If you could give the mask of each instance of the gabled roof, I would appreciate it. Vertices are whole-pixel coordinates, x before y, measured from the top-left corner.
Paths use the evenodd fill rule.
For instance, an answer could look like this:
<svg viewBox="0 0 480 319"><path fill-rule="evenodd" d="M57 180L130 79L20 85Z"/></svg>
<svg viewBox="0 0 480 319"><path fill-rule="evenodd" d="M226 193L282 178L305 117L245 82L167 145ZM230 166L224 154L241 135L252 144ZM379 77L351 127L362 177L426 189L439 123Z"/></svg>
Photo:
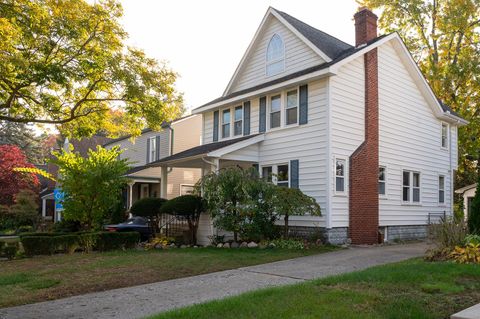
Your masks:
<svg viewBox="0 0 480 319"><path fill-rule="evenodd" d="M261 134L255 134L251 135L238 138L217 142L210 143L194 147L161 159L150 163L145 166L158 166L163 163L171 161L176 160L198 156L206 154L234 144L239 142L247 140L259 135Z"/></svg>
<svg viewBox="0 0 480 319"><path fill-rule="evenodd" d="M477 187L477 183L473 183L475 184L468 185L463 187L456 190L455 189L455 193L460 194L462 194L469 190Z"/></svg>
<svg viewBox="0 0 480 319"><path fill-rule="evenodd" d="M332 61L337 57L343 52L348 49L352 49L353 46L342 41L330 35L307 24L293 17L286 13L273 8L271 8L280 14L284 19L320 50L328 56Z"/></svg>

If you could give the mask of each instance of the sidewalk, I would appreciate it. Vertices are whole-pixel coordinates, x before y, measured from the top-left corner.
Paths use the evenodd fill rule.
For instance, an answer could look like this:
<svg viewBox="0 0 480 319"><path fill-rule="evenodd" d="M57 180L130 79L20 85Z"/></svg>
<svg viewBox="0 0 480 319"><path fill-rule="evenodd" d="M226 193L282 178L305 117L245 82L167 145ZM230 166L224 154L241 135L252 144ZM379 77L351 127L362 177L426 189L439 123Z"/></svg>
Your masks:
<svg viewBox="0 0 480 319"><path fill-rule="evenodd" d="M176 308L223 298L266 287L297 283L302 281L355 271L378 265L399 261L423 255L427 246L423 243L377 247L354 247L344 250L254 266L138 286L99 292L57 300L15 307L0 309L0 319L7 319L20 318L24 319L63 318L75 319L112 318L140 318Z"/></svg>

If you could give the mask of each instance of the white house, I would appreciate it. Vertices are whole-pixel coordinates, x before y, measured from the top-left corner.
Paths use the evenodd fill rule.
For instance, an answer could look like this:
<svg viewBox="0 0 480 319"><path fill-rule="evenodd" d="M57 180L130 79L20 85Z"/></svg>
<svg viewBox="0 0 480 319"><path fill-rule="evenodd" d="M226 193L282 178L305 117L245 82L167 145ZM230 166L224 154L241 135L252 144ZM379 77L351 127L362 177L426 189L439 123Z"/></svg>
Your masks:
<svg viewBox="0 0 480 319"><path fill-rule="evenodd" d="M261 175L282 186L298 188L316 199L322 210L322 217L308 216L290 217L295 231L307 233L321 229L330 243L342 243L348 239L357 244L377 244L382 234L387 239L424 237L429 214L452 213L453 191L453 173L457 166L457 128L468 123L436 98L398 34L377 36L377 17L367 9L360 9L355 15L356 45L351 45L314 28L279 10L270 7L221 97L192 110L194 114L202 114L202 145L164 158L149 165L162 167L162 182L168 184L168 168L199 168L205 173L233 165L243 167L257 166ZM208 243L208 236L221 231L214 228L208 217L204 216L199 229L199 243Z"/></svg>
<svg viewBox="0 0 480 319"><path fill-rule="evenodd" d="M103 146L110 149L118 145L123 151L119 158L129 160L133 166L129 171L127 175L129 182L125 195L127 208L130 208L136 200L147 197L159 197L168 199L192 192L194 184L199 180L201 171L197 168L168 168L162 169L146 166L149 164L190 148L200 145L202 118L198 115L191 115L163 125L160 132L153 131L149 129L143 130L141 135L132 140L131 136L125 136L105 143ZM161 184L162 170L168 177L168 182Z"/></svg>
<svg viewBox="0 0 480 319"><path fill-rule="evenodd" d="M460 194L462 195L463 199L463 205L464 217L466 218L469 216L471 208L471 204L476 193L477 183L475 183L455 190L455 193Z"/></svg>

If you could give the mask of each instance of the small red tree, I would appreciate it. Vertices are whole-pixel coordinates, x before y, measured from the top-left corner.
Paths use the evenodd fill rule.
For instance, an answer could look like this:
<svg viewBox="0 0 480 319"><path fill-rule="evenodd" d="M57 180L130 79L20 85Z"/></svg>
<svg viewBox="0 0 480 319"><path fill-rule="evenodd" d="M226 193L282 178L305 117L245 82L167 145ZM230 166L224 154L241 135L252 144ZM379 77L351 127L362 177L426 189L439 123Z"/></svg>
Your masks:
<svg viewBox="0 0 480 319"><path fill-rule="evenodd" d="M28 162L25 155L18 146L12 145L0 145L0 205L13 205L15 196L19 193L20 190L28 189L36 192L38 189L39 181L36 175L32 174L17 172L12 169L19 167L35 167L30 163Z"/></svg>

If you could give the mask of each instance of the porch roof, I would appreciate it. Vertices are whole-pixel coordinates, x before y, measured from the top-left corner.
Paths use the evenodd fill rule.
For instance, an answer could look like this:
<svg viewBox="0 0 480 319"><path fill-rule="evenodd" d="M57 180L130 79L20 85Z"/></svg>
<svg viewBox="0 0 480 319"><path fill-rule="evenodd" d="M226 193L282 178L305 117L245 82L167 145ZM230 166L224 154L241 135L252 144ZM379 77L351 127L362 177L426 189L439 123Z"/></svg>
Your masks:
<svg viewBox="0 0 480 319"><path fill-rule="evenodd" d="M254 135L245 136L238 138L232 139L200 145L172 155L153 162L146 165L147 167L162 166L168 165L169 163L203 157L221 157L222 155L259 142L263 140L265 134L252 134Z"/></svg>

